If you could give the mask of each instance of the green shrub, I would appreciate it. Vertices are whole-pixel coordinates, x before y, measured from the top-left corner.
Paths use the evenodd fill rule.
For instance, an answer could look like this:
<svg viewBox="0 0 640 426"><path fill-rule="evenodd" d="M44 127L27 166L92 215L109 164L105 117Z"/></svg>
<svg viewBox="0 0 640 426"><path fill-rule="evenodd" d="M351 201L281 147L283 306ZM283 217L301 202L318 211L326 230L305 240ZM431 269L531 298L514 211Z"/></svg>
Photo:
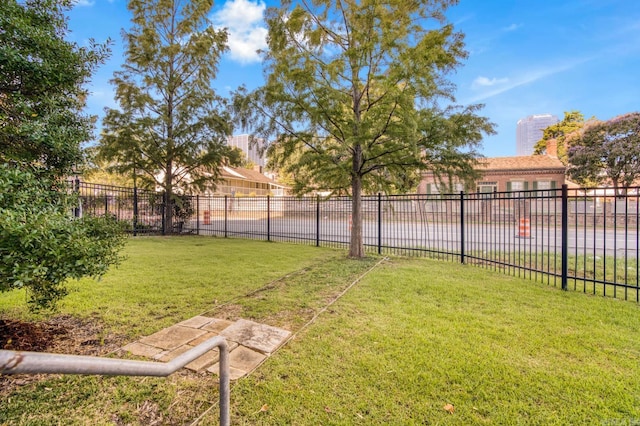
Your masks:
<svg viewBox="0 0 640 426"><path fill-rule="evenodd" d="M35 310L43 308L50 309L67 293L65 282L70 278L78 279L85 276L98 277L119 260L118 250L123 246L125 237L121 225L115 219L90 217L80 218L73 217L73 209L77 204L77 198L59 184L28 166L7 163L0 165L0 292L25 287L28 291L30 307Z"/></svg>

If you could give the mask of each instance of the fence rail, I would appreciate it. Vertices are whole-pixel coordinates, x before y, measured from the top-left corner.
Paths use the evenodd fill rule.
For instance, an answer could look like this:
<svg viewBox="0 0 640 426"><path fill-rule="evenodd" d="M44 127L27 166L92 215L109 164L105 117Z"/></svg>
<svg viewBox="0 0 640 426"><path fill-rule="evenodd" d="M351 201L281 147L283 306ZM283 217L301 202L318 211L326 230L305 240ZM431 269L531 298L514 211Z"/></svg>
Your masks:
<svg viewBox="0 0 640 426"><path fill-rule="evenodd" d="M639 260L638 253L640 237L638 224L640 215L639 188L633 188L624 194L613 194L597 188L569 189L564 186L558 189L484 193L389 195L365 196L362 203L363 239L366 250L384 254L433 257L477 265L561 287L640 302ZM110 215L127 222L133 235L180 233L229 237L236 237L346 248L349 243L351 227L351 200L348 196L325 199L318 197L243 197L198 195L183 196L175 203L166 203L162 193L125 188L79 183L76 187L81 197L81 214ZM162 225L167 205L175 209L170 230Z"/></svg>

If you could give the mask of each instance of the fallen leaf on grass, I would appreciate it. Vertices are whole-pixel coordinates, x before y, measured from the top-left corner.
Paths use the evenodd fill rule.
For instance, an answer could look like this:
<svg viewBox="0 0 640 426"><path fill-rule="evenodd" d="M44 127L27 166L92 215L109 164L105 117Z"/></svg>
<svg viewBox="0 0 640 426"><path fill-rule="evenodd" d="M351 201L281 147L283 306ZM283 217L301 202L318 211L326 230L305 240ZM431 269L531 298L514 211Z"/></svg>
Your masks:
<svg viewBox="0 0 640 426"><path fill-rule="evenodd" d="M265 412L269 411L268 410L268 404L264 404L256 413Z"/></svg>
<svg viewBox="0 0 640 426"><path fill-rule="evenodd" d="M324 407L325 412L330 413L332 412L330 408L327 406Z"/></svg>
<svg viewBox="0 0 640 426"><path fill-rule="evenodd" d="M451 414L453 414L455 410L455 409L454 405L450 404L446 404L443 408L443 409Z"/></svg>

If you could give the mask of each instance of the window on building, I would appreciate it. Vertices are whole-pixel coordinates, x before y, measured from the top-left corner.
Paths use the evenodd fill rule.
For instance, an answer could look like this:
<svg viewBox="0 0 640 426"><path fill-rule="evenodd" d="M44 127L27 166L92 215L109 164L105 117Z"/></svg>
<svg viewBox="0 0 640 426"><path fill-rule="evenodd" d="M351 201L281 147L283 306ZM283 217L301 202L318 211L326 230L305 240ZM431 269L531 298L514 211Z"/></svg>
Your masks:
<svg viewBox="0 0 640 426"><path fill-rule="evenodd" d="M537 181L537 189L541 190L552 189L551 185L551 181Z"/></svg>
<svg viewBox="0 0 640 426"><path fill-rule="evenodd" d="M511 196L515 198L523 196L522 191L525 191L529 189L528 186L528 182L521 180L514 180L516 181L511 181L507 182L507 186L506 190L509 192L513 192L516 194L511 194Z"/></svg>
<svg viewBox="0 0 640 426"><path fill-rule="evenodd" d="M507 183L507 191L523 191L526 189L525 186L525 181L511 181Z"/></svg>
<svg viewBox="0 0 640 426"><path fill-rule="evenodd" d="M432 194L436 195L441 194L447 194L458 193L464 190L464 186L462 183L444 184L432 183L428 183L426 189L428 194Z"/></svg>
<svg viewBox="0 0 640 426"><path fill-rule="evenodd" d="M485 194L484 197L491 196L488 194L492 194L497 191L497 182L479 182L477 185L477 192L483 194Z"/></svg>
<svg viewBox="0 0 640 426"><path fill-rule="evenodd" d="M477 185L477 192L482 193L492 193L496 191L497 191L497 182L479 182Z"/></svg>
<svg viewBox="0 0 640 426"><path fill-rule="evenodd" d="M555 189L556 187L556 183L555 181L547 180L539 180L541 181L536 181L532 184L534 184L534 189L541 190L548 190ZM543 196L548 196L553 194L549 191L544 191L537 194Z"/></svg>

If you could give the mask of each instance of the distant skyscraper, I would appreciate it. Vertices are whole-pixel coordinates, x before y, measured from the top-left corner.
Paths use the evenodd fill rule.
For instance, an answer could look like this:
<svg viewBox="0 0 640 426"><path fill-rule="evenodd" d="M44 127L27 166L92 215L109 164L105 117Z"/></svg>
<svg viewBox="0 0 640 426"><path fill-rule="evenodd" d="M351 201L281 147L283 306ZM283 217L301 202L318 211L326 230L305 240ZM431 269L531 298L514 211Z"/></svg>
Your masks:
<svg viewBox="0 0 640 426"><path fill-rule="evenodd" d="M533 154L535 144L542 138L544 129L558 122L559 120L557 116L550 114L541 114L537 115L531 115L522 119L517 122L516 147L516 156L527 156Z"/></svg>
<svg viewBox="0 0 640 426"><path fill-rule="evenodd" d="M266 164L266 153L261 152L264 147L264 140L260 138L257 139L257 144L250 144L249 140L251 135L245 134L243 135L236 135L228 137L227 144L230 146L239 148L244 152L247 160L258 166L264 167Z"/></svg>

